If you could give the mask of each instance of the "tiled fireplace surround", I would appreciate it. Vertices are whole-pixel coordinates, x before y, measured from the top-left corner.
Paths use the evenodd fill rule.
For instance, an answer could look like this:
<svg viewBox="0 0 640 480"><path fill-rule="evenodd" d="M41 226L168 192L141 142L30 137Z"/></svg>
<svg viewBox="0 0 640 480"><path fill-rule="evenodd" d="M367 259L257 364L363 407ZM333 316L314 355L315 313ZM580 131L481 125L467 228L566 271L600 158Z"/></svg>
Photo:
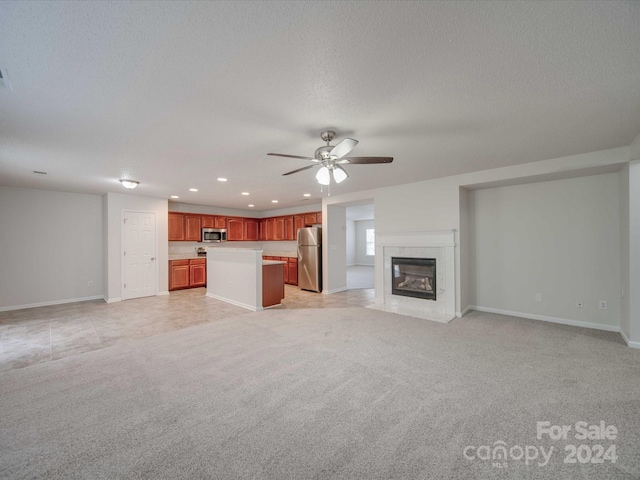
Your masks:
<svg viewBox="0 0 640 480"><path fill-rule="evenodd" d="M370 308L446 323L452 320L455 316L455 230L447 231L419 232L392 234L376 234L375 279L376 294L375 303ZM437 301L396 295L392 295L391 257L436 258L436 269Z"/></svg>

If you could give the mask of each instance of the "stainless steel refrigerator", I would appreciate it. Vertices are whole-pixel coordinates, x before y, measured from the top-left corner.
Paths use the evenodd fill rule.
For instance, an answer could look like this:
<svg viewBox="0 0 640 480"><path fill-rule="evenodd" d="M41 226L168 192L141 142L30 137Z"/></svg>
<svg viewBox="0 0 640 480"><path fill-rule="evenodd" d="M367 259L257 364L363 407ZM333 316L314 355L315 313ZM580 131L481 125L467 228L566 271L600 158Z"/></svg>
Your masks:
<svg viewBox="0 0 640 480"><path fill-rule="evenodd" d="M298 274L298 284L301 289L317 292L322 292L322 229L319 227L307 227L298 229L297 236Z"/></svg>

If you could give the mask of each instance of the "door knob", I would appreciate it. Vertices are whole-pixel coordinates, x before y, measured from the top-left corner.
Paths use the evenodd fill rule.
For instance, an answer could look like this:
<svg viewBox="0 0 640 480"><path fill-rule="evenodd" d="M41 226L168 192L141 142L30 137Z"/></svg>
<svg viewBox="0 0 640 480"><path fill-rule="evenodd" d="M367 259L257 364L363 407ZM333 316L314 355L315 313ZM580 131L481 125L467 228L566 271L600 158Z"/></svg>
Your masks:
<svg viewBox="0 0 640 480"><path fill-rule="evenodd" d="M154 261L155 259L155 257L151 257L151 261Z"/></svg>

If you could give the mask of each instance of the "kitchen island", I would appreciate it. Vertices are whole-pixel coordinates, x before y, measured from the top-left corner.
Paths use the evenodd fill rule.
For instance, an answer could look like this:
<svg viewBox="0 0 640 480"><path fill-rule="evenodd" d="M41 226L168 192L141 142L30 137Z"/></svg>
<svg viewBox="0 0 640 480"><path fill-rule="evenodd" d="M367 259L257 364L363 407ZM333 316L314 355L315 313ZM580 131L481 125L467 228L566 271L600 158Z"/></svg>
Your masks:
<svg viewBox="0 0 640 480"><path fill-rule="evenodd" d="M284 266L286 262L265 260L262 259L263 249L233 248L218 246L207 247L207 296L251 310L256 311L279 304L284 297Z"/></svg>

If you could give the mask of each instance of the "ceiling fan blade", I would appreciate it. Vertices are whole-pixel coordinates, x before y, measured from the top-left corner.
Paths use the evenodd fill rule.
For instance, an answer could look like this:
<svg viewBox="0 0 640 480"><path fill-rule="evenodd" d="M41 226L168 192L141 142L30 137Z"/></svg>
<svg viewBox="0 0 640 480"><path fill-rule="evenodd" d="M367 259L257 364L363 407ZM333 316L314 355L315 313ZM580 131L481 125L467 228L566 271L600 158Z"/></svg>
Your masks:
<svg viewBox="0 0 640 480"><path fill-rule="evenodd" d="M340 159L351 151L358 143L358 141L350 138L345 138L340 142L330 151L330 155L336 157L336 159Z"/></svg>
<svg viewBox="0 0 640 480"><path fill-rule="evenodd" d="M309 169L314 167L317 165L310 165L303 167L286 173L282 175L284 176L292 174Z"/></svg>
<svg viewBox="0 0 640 480"><path fill-rule="evenodd" d="M283 157L292 158L302 159L309 160L314 160L313 158L309 157L293 155L276 153L269 153L266 155Z"/></svg>
<svg viewBox="0 0 640 480"><path fill-rule="evenodd" d="M390 163L393 161L393 157L350 157L344 158L336 163L361 164L373 164Z"/></svg>

